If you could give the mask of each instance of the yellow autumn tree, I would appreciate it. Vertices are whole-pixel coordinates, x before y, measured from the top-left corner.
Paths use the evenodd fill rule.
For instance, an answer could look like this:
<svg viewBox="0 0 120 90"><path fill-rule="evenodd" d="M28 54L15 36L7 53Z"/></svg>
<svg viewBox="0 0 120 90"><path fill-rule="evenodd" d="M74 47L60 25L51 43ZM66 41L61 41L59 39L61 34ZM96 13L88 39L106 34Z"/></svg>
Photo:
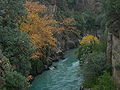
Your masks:
<svg viewBox="0 0 120 90"><path fill-rule="evenodd" d="M60 30L62 30L62 29L57 27L57 23L55 20L51 19L51 17L43 14L47 11L47 7L43 5L39 4L39 2L28 2L27 0L26 5L26 6L28 13L27 17L24 21L20 22L20 29L24 32L28 33L28 34L32 39L32 41L36 49L35 53L33 57L34 58L38 58L42 56L44 54L41 51L43 48L48 46L49 47L55 47L56 45L56 41L57 41L55 37L53 36L54 34L55 33Z"/></svg>
<svg viewBox="0 0 120 90"><path fill-rule="evenodd" d="M96 37L92 35L86 35L88 36L84 36L80 42L80 44L88 44L95 43L99 43L99 39Z"/></svg>

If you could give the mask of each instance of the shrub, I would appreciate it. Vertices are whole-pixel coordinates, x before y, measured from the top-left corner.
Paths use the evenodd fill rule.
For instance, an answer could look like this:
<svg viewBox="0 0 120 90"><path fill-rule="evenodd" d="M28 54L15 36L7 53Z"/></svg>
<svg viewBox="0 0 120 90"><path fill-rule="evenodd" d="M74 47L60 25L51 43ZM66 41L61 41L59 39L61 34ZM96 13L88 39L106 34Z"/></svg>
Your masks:
<svg viewBox="0 0 120 90"><path fill-rule="evenodd" d="M116 90L115 83L114 85L113 80L109 73L105 72L103 75L98 78L98 83L94 86L92 90Z"/></svg>
<svg viewBox="0 0 120 90"><path fill-rule="evenodd" d="M88 88L94 87L92 86L96 84L96 79L105 72L102 72L106 70L109 71L110 67L109 63L108 65L107 62L106 58L105 53L101 52L102 53L97 54L99 53L92 53L88 54L85 60L85 62L82 67L83 67L83 72L85 79L84 86L86 87L90 87Z"/></svg>
<svg viewBox="0 0 120 90"><path fill-rule="evenodd" d="M118 32L120 27L120 22L119 24L120 18L120 0L106 0L107 2L107 6L106 4L107 8L106 6L107 10L106 8L106 14L107 18L108 28L109 28L114 32Z"/></svg>
<svg viewBox="0 0 120 90"><path fill-rule="evenodd" d="M77 57L80 61L81 64L83 64L85 59L86 58L88 54L92 52L91 48L91 44L87 45L80 45L80 46L77 52L76 51Z"/></svg>
<svg viewBox="0 0 120 90"><path fill-rule="evenodd" d="M20 74L15 71L13 72L7 72L5 77L6 87L7 90L26 90L27 88L28 83L26 78Z"/></svg>
<svg viewBox="0 0 120 90"><path fill-rule="evenodd" d="M80 43L81 43L81 44L79 48L76 53L79 60L80 60L81 64L83 64L85 59L86 59L89 53L98 53L98 54L102 52L106 52L106 45L105 41L98 40L98 39L93 37L93 39L91 38L92 39L87 39L87 37L85 37L85 39L84 37ZM97 43L96 44L96 42L97 42ZM99 42L99 43L98 44L98 42Z"/></svg>
<svg viewBox="0 0 120 90"><path fill-rule="evenodd" d="M105 56L106 48L106 42L102 40L98 40L98 38L91 35L88 35L84 37L83 38L80 42L80 46L77 52L78 60L79 58L81 65L82 63L81 67L83 68L83 74L85 79L83 80L85 80L83 84L84 87L88 88L92 88L97 82L97 78L102 75L103 75L104 71L110 71L111 67L108 63L107 65L106 54Z"/></svg>
<svg viewBox="0 0 120 90"><path fill-rule="evenodd" d="M43 64L42 60L38 59L33 59L29 60L31 61L31 67L32 65L31 74L36 75L40 73L41 73L44 68L44 62ZM45 61L45 60L44 59L44 61Z"/></svg>
<svg viewBox="0 0 120 90"><path fill-rule="evenodd" d="M77 29L82 31L82 33L84 33L89 30L90 31L91 30L95 30L100 27L99 26L98 24L97 26L96 19L97 14L90 11L86 11L86 10L83 12L79 12L75 13L74 17L76 22L76 25Z"/></svg>

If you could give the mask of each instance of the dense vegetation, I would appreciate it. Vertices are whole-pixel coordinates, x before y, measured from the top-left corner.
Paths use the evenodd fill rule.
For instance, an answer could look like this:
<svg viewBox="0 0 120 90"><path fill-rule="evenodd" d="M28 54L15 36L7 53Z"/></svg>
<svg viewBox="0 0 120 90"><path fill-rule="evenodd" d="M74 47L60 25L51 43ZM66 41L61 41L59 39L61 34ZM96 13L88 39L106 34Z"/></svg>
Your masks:
<svg viewBox="0 0 120 90"><path fill-rule="evenodd" d="M21 89L21 90L24 89L25 83L26 82L27 82L24 76L27 76L29 73L31 67L30 60L29 62L31 55L32 57L33 48L32 44L30 40L30 39L26 33L22 33L19 28L17 24L18 22L18 18L26 15L27 13L24 6L25 1L23 0L19 0L19 2L16 0L5 0L0 1L0 8L1 12L0 19L0 42L1 48L0 48L5 56L8 58L12 66L12 69L10 72L11 73L6 73L6 88L9 88L6 90L16 90L13 87ZM17 84L16 82L16 79L20 79L19 80ZM18 71L16 72L11 71L13 70ZM18 85L16 86L15 84L16 84ZM20 82L21 80L21 83L19 83ZM14 81L13 79L14 77ZM19 74L20 73L22 74ZM12 89L9 89L10 88Z"/></svg>
<svg viewBox="0 0 120 90"><path fill-rule="evenodd" d="M43 70L48 68L48 65L52 64L52 61L48 59L54 51L52 52L51 50L56 48L57 46L57 39L54 35L61 32L65 29L69 28L73 28L71 23L75 20L71 18L66 18L61 21L57 21L52 17L46 13L48 10L47 6L43 5L38 2L31 2L23 0L1 0L0 3L0 49L1 49L4 56L9 60L12 67L11 68L8 73L6 72L4 77L1 77L4 79L5 83L6 90L23 90L27 89L28 86L30 86L28 81L32 79L32 75L40 74Z"/></svg>
<svg viewBox="0 0 120 90"><path fill-rule="evenodd" d="M68 49L67 45L68 45L67 41L72 37L67 34L71 32L74 33L76 37L83 37L79 44L79 48L76 53L80 62L82 69L83 67L84 81L83 86L87 88L92 88L92 90L115 90L115 85L113 82L111 75L111 64L107 62L106 52L107 44L106 40L107 35L107 31L114 33L118 37L119 37L118 33L120 28L120 0L101 0L101 10L93 10L82 7L78 7L78 1L80 0L60 0L56 1L57 9L53 16L48 14L49 9L47 5L40 4L39 2L44 2L44 0L35 0L31 1L21 0L0 0L0 50L2 50L2 53L7 59L10 63L10 70L6 72L4 77L2 76L5 82L4 90L26 90L30 85L29 81L32 79L32 75L36 75L42 72L43 70L48 69L48 66L51 65L57 51L60 51L58 47L61 46L62 50L64 51ZM64 53L60 53L61 56ZM49 0L47 1L51 4ZM65 45L60 45L64 43ZM111 87L108 87L108 83L109 85Z"/></svg>
<svg viewBox="0 0 120 90"><path fill-rule="evenodd" d="M101 41L95 37L91 35L88 35L84 37L83 38L80 42L80 46L78 52L77 50L77 55L80 61L81 67L83 68L84 80L85 80L83 84L83 86L87 88L91 88L96 87L96 84L98 84L99 89L97 90L101 90L102 88L102 87L100 87L98 83L99 83L99 79L97 79L101 77L99 76L104 77L104 79L101 78L101 82L105 82L111 84L109 83L113 83L112 78L107 72L111 73L111 65L107 62L106 53L106 43L103 41ZM104 86L104 87L109 89L104 89L102 90L115 90L111 88L114 88L114 83L113 86L110 87L108 88L108 86L106 86L108 85ZM109 79L107 82L106 79L109 78ZM92 90L96 90L98 89L94 89ZM106 72L106 73L103 72L107 71ZM104 75L105 73L105 77ZM104 83L103 85L105 85Z"/></svg>
<svg viewBox="0 0 120 90"><path fill-rule="evenodd" d="M83 86L87 88L91 88L93 90L116 90L115 83L113 83L113 79L111 75L112 73L111 63L107 61L106 50L107 52L106 45L106 31L110 32L119 37L118 33L120 28L119 26L119 22L120 14L119 16L120 10L119 12L120 4L119 0L107 0L102 2L102 11L97 13L99 14L96 16L96 20L98 20L99 29L103 31L104 35L103 34L104 39L102 38L99 39L99 43L98 40L96 37L89 35L85 36L80 42L80 46L77 52L78 59L80 60L81 66L82 68L83 66L83 73L85 77L85 82L84 80ZM93 21L92 24L94 24ZM98 24L96 23L95 23L96 25ZM95 25L90 25L93 26ZM89 30L88 28L87 30Z"/></svg>

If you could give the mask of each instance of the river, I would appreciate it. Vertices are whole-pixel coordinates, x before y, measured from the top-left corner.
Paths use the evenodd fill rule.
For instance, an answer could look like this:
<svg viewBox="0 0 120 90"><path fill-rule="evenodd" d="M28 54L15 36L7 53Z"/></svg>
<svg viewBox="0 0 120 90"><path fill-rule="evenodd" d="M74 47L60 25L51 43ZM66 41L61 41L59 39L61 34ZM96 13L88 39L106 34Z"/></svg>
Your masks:
<svg viewBox="0 0 120 90"><path fill-rule="evenodd" d="M65 53L65 59L63 60L58 61L60 62L55 62L54 61L53 66L56 66L56 68L50 67L51 70L46 71L44 72L40 75L36 77L32 84L32 87L29 88L29 90L80 90L80 84L82 83L83 79L83 77L80 71L81 71L80 69L79 60L77 60L74 54L74 51L77 49L72 49L74 50L70 50Z"/></svg>

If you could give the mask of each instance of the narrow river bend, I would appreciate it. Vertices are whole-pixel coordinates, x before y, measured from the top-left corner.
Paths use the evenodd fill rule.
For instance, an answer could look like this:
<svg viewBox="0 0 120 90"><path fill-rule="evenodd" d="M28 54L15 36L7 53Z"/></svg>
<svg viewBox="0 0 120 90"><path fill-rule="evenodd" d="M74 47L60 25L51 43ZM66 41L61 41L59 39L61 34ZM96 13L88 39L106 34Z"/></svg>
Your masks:
<svg viewBox="0 0 120 90"><path fill-rule="evenodd" d="M40 75L36 77L32 84L32 87L28 89L31 90L80 90L80 85L83 80L83 77L81 73L80 74L80 69L79 60L77 60L74 54L75 48L74 50L70 50L65 53L65 58L67 58L58 62L53 63L53 66L57 66L56 67L54 70L51 66L51 70L46 71L44 72Z"/></svg>

